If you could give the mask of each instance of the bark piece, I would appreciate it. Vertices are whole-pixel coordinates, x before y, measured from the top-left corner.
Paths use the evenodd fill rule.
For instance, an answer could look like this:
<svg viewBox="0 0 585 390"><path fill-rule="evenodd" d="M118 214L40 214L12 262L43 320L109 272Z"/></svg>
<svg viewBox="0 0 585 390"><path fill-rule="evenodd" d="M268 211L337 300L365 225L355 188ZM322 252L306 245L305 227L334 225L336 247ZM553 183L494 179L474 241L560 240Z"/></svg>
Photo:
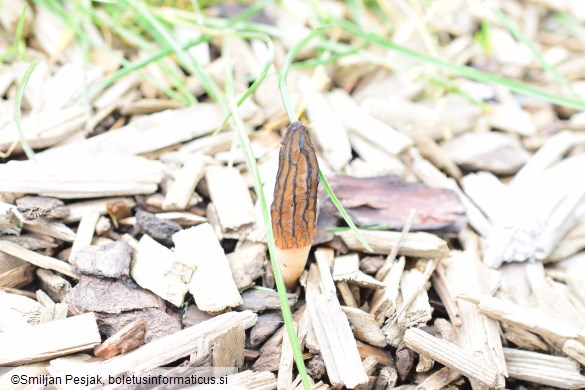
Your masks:
<svg viewBox="0 0 585 390"><path fill-rule="evenodd" d="M172 245L173 242L172 237L173 235L183 229L179 224L173 221L165 220L158 218L152 214L144 211L138 211L136 214L136 222L143 232L157 241L168 246Z"/></svg>
<svg viewBox="0 0 585 390"><path fill-rule="evenodd" d="M397 371L394 367L390 366L386 366L381 369L379 375L373 388L375 390L382 390L391 389L395 387L398 377Z"/></svg>
<svg viewBox="0 0 585 390"><path fill-rule="evenodd" d="M404 348L396 352L396 367L398 375L401 381L405 381L409 375L414 365L414 359L416 356L415 352L407 348Z"/></svg>
<svg viewBox="0 0 585 390"><path fill-rule="evenodd" d="M332 258L332 251L325 251L321 250L316 252L316 257L319 269L314 265L310 268L307 284L307 305L313 326L319 345L321 353L325 361L329 378L333 385L344 385L351 388L367 383L368 379L360 359L358 351L346 318L342 311L336 296L335 286L327 262L327 257Z"/></svg>
<svg viewBox="0 0 585 390"><path fill-rule="evenodd" d="M374 275L385 263L385 259L381 256L366 256L360 260L359 268L363 272L370 275Z"/></svg>
<svg viewBox="0 0 585 390"><path fill-rule="evenodd" d="M144 343L145 335L147 327L146 321L142 318L139 318L124 327L116 333L94 349L94 355L106 359L108 359L135 349Z"/></svg>
<svg viewBox="0 0 585 390"><path fill-rule="evenodd" d="M61 219L66 218L69 214L69 210L60 199L50 197L38 196L25 196L16 200L16 205L19 211L27 220L31 220L43 217L54 219Z"/></svg>
<svg viewBox="0 0 585 390"><path fill-rule="evenodd" d="M175 235L175 255L187 263L192 262L196 267L189 284L189 291L193 296L199 309L208 312L219 312L229 307L235 307L243 303L241 296L233 279L227 258L210 224L206 223L188 229ZM206 254L202 256L196 254Z"/></svg>
<svg viewBox="0 0 585 390"><path fill-rule="evenodd" d="M321 355L319 353L309 360L306 367L308 375L315 380L319 379L326 373L326 369L324 361Z"/></svg>
<svg viewBox="0 0 585 390"><path fill-rule="evenodd" d="M49 322L32 327L27 327L6 332L0 333L0 365L17 365L46 360L92 348L101 342L95 316L92 312L86 314Z"/></svg>
<svg viewBox="0 0 585 390"><path fill-rule="evenodd" d="M182 307L188 288L188 284L191 279L194 269L194 265L192 260L178 255L154 240L146 234L140 239L131 270L132 278L142 287L148 289L167 301L178 307Z"/></svg>
<svg viewBox="0 0 585 390"><path fill-rule="evenodd" d="M448 248L446 242L437 236L429 233L421 232L407 233L398 253L399 255L426 258L440 258L445 257L448 253ZM374 253L387 255L400 239L401 233L388 231L381 231L361 230L360 232L366 241L372 248ZM344 242L350 249L358 251L362 249L362 246L351 230L334 233L338 236L342 238Z"/></svg>
<svg viewBox="0 0 585 390"><path fill-rule="evenodd" d="M90 246L79 250L75 255L72 262L75 272L87 275L103 277L116 278L129 275L129 270L132 248L128 245L120 241L110 243L99 246Z"/></svg>
<svg viewBox="0 0 585 390"><path fill-rule="evenodd" d="M464 375L473 378L490 387L499 388L504 388L504 381L502 376L496 371L489 367L485 367L481 362L470 354L464 351L455 345L444 340L439 339L417 328L411 328L406 330L404 338L407 347L432 359L446 366L459 371Z"/></svg>
<svg viewBox="0 0 585 390"><path fill-rule="evenodd" d="M164 309L164 303L158 296L148 291L143 289L130 280L123 281L123 280L106 279L82 275L79 282L66 296L64 302L68 304L70 312L77 314L83 313L91 311L116 314L126 311L137 310L147 308L155 308Z"/></svg>
<svg viewBox="0 0 585 390"><path fill-rule="evenodd" d="M239 291L243 291L253 286L255 280L261 277L264 273L264 266L266 249L266 245L259 243L254 243L249 241L245 241L237 246L234 252L227 255L233 278Z"/></svg>
<svg viewBox="0 0 585 390"><path fill-rule="evenodd" d="M465 210L456 193L447 189L431 188L421 183L403 183L401 178L394 176L384 176L365 178L359 178L338 175L330 178L330 185L341 203L358 226L383 225L395 230L401 230L408 219L411 209L417 209L410 230L415 231L423 230L428 231L437 231L443 233L458 233L466 221Z"/></svg>
<svg viewBox="0 0 585 390"><path fill-rule="evenodd" d="M202 322L212 318L213 316L205 312L198 309L196 305L190 305L184 315L183 314L182 322L185 327L196 325Z"/></svg>
<svg viewBox="0 0 585 390"><path fill-rule="evenodd" d="M48 256L45 256L26 249L10 242L4 240L0 240L0 251L8 254L28 262L39 267L56 271L76 279L79 277L72 271L72 267L67 263Z"/></svg>
<svg viewBox="0 0 585 390"><path fill-rule="evenodd" d="M243 304L238 308L242 310L250 310L254 312L262 312L268 310L280 309L280 303L277 291L260 290L252 289L242 293ZM297 296L293 294L287 294L288 298L288 302L291 307L294 307L298 300Z"/></svg>
<svg viewBox="0 0 585 390"><path fill-rule="evenodd" d="M270 311L258 315L257 323L250 329L249 343L248 347L254 349L256 348L271 336L282 326L283 322L281 313L278 311Z"/></svg>

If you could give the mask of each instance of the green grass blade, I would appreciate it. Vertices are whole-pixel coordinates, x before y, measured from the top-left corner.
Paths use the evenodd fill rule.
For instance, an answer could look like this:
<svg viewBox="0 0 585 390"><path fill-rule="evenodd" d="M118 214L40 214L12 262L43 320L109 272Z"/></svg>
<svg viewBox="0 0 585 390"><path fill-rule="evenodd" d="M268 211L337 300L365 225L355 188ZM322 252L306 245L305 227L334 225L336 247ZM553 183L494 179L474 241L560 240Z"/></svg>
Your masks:
<svg viewBox="0 0 585 390"><path fill-rule="evenodd" d="M310 385L307 374L297 336L292 320L292 316L285 287L276 254L276 248L272 228L269 209L266 200L261 179L245 126L239 114L235 100L234 91L233 71L231 63L229 44L229 38L225 38L223 53L225 60L225 87L229 108L232 113L233 121L241 142L248 167L253 176L255 189L260 203L267 239L270 258L278 293L283 319L285 323L285 328L290 341L298 372L301 377L303 385L306 390L310 390Z"/></svg>
<svg viewBox="0 0 585 390"><path fill-rule="evenodd" d="M562 96L519 82L494 75L472 68L468 66L453 64L432 56L398 45L384 38L377 35L365 32L353 24L343 20L335 20L335 23L341 27L346 31L371 43L391 49L401 54L432 65L445 70L451 73L478 81L505 86L512 91L523 95L535 97L551 103L579 110L585 110L585 103L584 101Z"/></svg>
<svg viewBox="0 0 585 390"><path fill-rule="evenodd" d="M27 8L28 6L26 2L25 2L20 16L15 34L13 46L18 58L22 59L26 50L26 45L23 44L22 40L22 36Z"/></svg>
<svg viewBox="0 0 585 390"><path fill-rule="evenodd" d="M280 70L279 77L279 88L281 92L281 96L285 110L291 123L299 120L290 100L288 91L287 80L288 73L290 66L295 58L303 47L320 33L322 33L318 30L313 30L293 46L287 54Z"/></svg>
<svg viewBox="0 0 585 390"><path fill-rule="evenodd" d="M14 121L18 131L20 143L23 149L29 160L36 161L35 154L33 150L30 146L24 135L23 130L21 124L21 109L22 101L25 89L27 85L32 74L39 62L35 61L29 65L25 72L16 94L14 113Z"/></svg>
<svg viewBox="0 0 585 390"><path fill-rule="evenodd" d="M254 33L250 33L246 34L240 34L240 36L250 38L255 35L257 40L261 40L267 43L269 52L269 57L262 69L258 77L254 81L253 83L237 102L237 107L240 107L256 90L265 79L274 61L274 48L271 40L268 36L264 34ZM219 127L214 131L213 135L218 134L225 126L231 117L232 113L230 111L225 118Z"/></svg>
<svg viewBox="0 0 585 390"><path fill-rule="evenodd" d="M127 75L143 68L150 64L158 61L165 57L174 53L173 49L169 48L166 48L154 54L139 61L129 64L118 71L102 83L99 88L102 90L112 85L113 83ZM182 50L186 50L199 44L207 41L209 37L201 36L198 38L189 42L182 47Z"/></svg>
<svg viewBox="0 0 585 390"><path fill-rule="evenodd" d="M512 22L508 17L508 16L498 9L493 7L492 11L500 20L514 37L516 39L524 44L531 52L534 58L539 62L543 69L551 75L558 83L564 87L576 98L580 99L579 95L575 91L569 81L561 74L556 69L556 68L547 62L540 51L529 38L524 35Z"/></svg>
<svg viewBox="0 0 585 390"><path fill-rule="evenodd" d="M189 72L197 77L209 96L213 99L226 111L228 111L225 101L219 89L215 83L205 71L199 62L194 59L189 53L182 50L181 46L174 38L165 26L157 19L148 6L139 0L119 0L123 3L135 10L145 21L151 28L150 33L158 42L172 48L180 62Z"/></svg>

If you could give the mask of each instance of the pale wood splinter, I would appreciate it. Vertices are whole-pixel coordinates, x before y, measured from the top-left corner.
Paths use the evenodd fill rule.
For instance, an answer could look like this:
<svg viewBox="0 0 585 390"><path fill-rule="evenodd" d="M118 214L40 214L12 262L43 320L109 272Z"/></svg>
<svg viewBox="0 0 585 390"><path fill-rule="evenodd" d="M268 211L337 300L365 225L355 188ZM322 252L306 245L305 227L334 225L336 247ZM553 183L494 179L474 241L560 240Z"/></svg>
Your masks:
<svg viewBox="0 0 585 390"><path fill-rule="evenodd" d="M298 120L289 125L282 141L279 156L279 165L274 193L274 200L271 207L272 226L277 249L277 256L280 263L285 284L289 289L296 284L305 266L309 251L317 231L316 227L318 174L318 165L314 147L309 137L307 128Z"/></svg>

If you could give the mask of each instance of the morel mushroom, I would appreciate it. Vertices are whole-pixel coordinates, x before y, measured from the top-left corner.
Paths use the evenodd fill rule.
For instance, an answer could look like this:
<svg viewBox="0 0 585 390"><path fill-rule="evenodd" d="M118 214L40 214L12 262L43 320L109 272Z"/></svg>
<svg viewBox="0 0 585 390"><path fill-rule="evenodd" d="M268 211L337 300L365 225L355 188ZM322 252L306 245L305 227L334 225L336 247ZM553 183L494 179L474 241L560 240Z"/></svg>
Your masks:
<svg viewBox="0 0 585 390"><path fill-rule="evenodd" d="M277 256L281 266L281 270L286 287L290 288L295 286L305 266L311 246L316 234L318 171L318 165L314 147L309 137L307 128L298 120L289 125L283 138L279 155L279 165L274 193L274 198L271 208L272 225L277 251Z"/></svg>

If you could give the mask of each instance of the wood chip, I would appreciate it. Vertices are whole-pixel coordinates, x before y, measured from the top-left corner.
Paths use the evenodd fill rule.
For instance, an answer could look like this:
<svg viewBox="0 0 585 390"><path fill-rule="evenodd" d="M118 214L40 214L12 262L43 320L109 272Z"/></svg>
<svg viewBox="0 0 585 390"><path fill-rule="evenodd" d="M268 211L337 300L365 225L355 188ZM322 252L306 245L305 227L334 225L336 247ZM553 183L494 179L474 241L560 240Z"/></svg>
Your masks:
<svg viewBox="0 0 585 390"><path fill-rule="evenodd" d="M16 365L46 360L89 349L100 343L101 341L95 316L92 312L82 315L76 316L31 327L22 328L0 333L0 365Z"/></svg>
<svg viewBox="0 0 585 390"><path fill-rule="evenodd" d="M33 265L27 262L20 260L17 258L0 252L0 286L7 288L16 288L28 285L33 279Z"/></svg>
<svg viewBox="0 0 585 390"><path fill-rule="evenodd" d="M585 377L581 375L579 364L571 359L515 349L505 348L504 351L508 371L511 378L528 381L564 389L572 389L585 387Z"/></svg>
<svg viewBox="0 0 585 390"><path fill-rule="evenodd" d="M211 199L215 206L217 212L224 236L230 235L234 238L239 238L245 229L250 228L255 221L253 206L249 190L243 179L237 170L232 168L218 167L208 167L206 174L206 179Z"/></svg>
<svg viewBox="0 0 585 390"><path fill-rule="evenodd" d="M210 353L209 346L202 342L206 338L212 338L226 330L239 325L246 329L250 328L256 322L256 315L248 311L243 312L232 312L223 314L204 322L151 342L126 354L108 360L102 363L94 363L86 368L99 370L110 375L118 375L124 373L135 373L165 365L197 351L202 348Z"/></svg>
<svg viewBox="0 0 585 390"><path fill-rule="evenodd" d="M167 193L162 208L164 210L183 210L186 208L195 188L204 175L206 167L204 161L201 156L196 154L186 161L180 171L175 175L175 179Z"/></svg>
<svg viewBox="0 0 585 390"><path fill-rule="evenodd" d="M71 263L77 252L81 249L91 245L92 240L94 235L95 228L100 214L95 211L86 211L80 221L76 234L75 239L72 246L69 257L69 262Z"/></svg>
<svg viewBox="0 0 585 390"><path fill-rule="evenodd" d="M0 166L0 192L10 192L33 193L67 199L143 194L154 193L162 178L163 166L160 162L148 160L142 157L128 156L93 156L89 154L76 157L75 164L71 164L70 158L42 160L43 169L39 170L36 162L24 161L11 161Z"/></svg>
<svg viewBox="0 0 585 390"><path fill-rule="evenodd" d="M354 335L356 339L367 343L373 346L382 347L386 346L387 342L383 333L374 316L360 309L350 307L342 306L343 311L347 317Z"/></svg>
<svg viewBox="0 0 585 390"><path fill-rule="evenodd" d="M0 332L5 332L14 329L19 329L25 327L39 324L41 321L42 309L42 305L30 298L14 294L7 293L0 291Z"/></svg>
<svg viewBox="0 0 585 390"><path fill-rule="evenodd" d="M541 311L529 308L504 300L482 294L468 294L457 297L477 305L480 312L490 317L500 321L509 323L542 336L564 340L565 339L576 339L585 343L585 329L581 329L570 325Z"/></svg>
<svg viewBox="0 0 585 390"><path fill-rule="evenodd" d="M487 386L495 388L504 388L504 383L503 378L494 370L485 366L477 359L470 354L464 351L455 345L443 340L436 338L429 334L417 328L411 328L406 330L404 340L407 347L432 359L444 365L460 372L464 375L477 380Z"/></svg>
<svg viewBox="0 0 585 390"><path fill-rule="evenodd" d="M243 303L241 296L233 279L227 258L210 224L205 223L178 233L173 236L175 243L175 255L183 261L194 264L196 268L189 283L189 291L193 296L199 309L208 312L219 312L229 307L235 307ZM196 253L206 253L205 257L197 256Z"/></svg>
<svg viewBox="0 0 585 390"><path fill-rule="evenodd" d="M94 349L94 354L105 359L109 359L132 350L138 347L144 343L144 339L147 326L146 321L142 318L140 318L135 321L127 325Z"/></svg>
<svg viewBox="0 0 585 390"><path fill-rule="evenodd" d="M184 302L185 296L189 288L189 283L195 268L193 260L188 257L180 256L155 241L149 236L145 234L139 241L138 248L130 272L133 279L142 287L148 289L167 301L178 307L182 306Z"/></svg>
<svg viewBox="0 0 585 390"><path fill-rule="evenodd" d="M435 235L423 232L408 233L405 238L397 254L401 255L423 258L441 258L446 256L448 251L446 242ZM379 231L361 230L360 232L366 241L372 248L374 253L387 255L391 250L399 241L401 233L388 231ZM341 237L346 245L353 250L360 250L363 248L351 230L336 232L335 235Z"/></svg>
<svg viewBox="0 0 585 390"><path fill-rule="evenodd" d="M65 279L56 273L40 268L35 271L36 273L37 279L42 290L46 292L53 300L57 302L61 302L64 298L71 288L71 284Z"/></svg>
<svg viewBox="0 0 585 390"><path fill-rule="evenodd" d="M307 288L307 304L314 330L326 365L329 378L333 385L343 385L353 389L358 385L367 383L368 379L361 362L347 319L343 313L336 297L335 286L329 270L326 258L330 254L322 250L317 252L316 256L319 266L318 270L315 265L311 266ZM322 284L322 289L319 288L319 279Z"/></svg>
<svg viewBox="0 0 585 390"><path fill-rule="evenodd" d="M370 276L365 274L359 270L359 257L356 253L351 255L341 256L335 258L333 270L333 279L336 281L343 281L363 287L372 288L380 288L384 287L384 284Z"/></svg>
<svg viewBox="0 0 585 390"><path fill-rule="evenodd" d="M23 248L10 242L4 240L0 240L0 251L8 254L42 268L53 270L75 279L79 277L72 271L72 267L67 263L48 256L45 256Z"/></svg>

